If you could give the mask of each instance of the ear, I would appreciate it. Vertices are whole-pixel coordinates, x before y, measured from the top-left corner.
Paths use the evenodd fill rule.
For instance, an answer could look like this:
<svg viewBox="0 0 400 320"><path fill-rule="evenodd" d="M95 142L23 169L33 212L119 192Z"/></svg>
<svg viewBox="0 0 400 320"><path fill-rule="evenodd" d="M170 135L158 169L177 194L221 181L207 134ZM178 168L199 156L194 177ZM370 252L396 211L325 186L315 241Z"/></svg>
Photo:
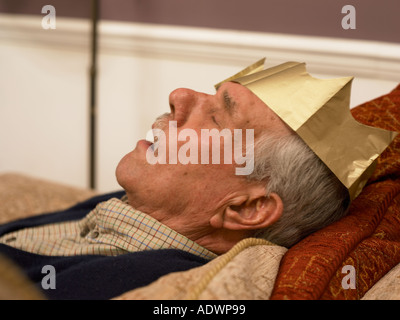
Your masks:
<svg viewBox="0 0 400 320"><path fill-rule="evenodd" d="M260 195L256 197L244 197L242 196L235 199L238 203L228 206L225 210L223 214L211 218L210 222L212 226L232 230L255 230L264 228L274 223L281 217L283 210L283 202L277 193L272 193L268 196Z"/></svg>

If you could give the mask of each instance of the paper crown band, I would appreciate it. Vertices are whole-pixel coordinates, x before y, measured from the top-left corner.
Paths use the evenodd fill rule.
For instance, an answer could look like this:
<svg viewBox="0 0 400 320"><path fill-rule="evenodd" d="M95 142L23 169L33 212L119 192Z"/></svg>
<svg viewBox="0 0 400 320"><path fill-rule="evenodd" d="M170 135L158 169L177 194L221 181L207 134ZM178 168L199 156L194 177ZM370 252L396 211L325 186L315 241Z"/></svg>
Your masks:
<svg viewBox="0 0 400 320"><path fill-rule="evenodd" d="M352 201L359 194L373 172L378 157L394 139L397 133L365 125L356 121L351 114L349 106L350 100L352 77L332 79L317 79L308 74L304 63L294 62L289 62L267 69L263 70L265 58L218 84L216 89L223 83L229 81L240 83L249 89L280 117L288 126L294 130L335 175L348 190Z"/></svg>

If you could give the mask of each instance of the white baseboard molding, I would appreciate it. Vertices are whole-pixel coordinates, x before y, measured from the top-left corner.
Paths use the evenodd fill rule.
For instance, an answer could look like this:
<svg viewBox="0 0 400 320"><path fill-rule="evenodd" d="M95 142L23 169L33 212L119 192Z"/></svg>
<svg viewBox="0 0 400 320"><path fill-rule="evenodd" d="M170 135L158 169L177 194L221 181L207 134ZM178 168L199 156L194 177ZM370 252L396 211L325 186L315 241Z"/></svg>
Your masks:
<svg viewBox="0 0 400 320"><path fill-rule="evenodd" d="M183 58L205 61L209 63L235 65L242 67L263 57L267 57L267 64L272 65L290 60L306 62L311 72L334 75L352 75L360 77L375 78L387 80L400 81L400 44L367 41L279 34L183 27L109 22L105 21L100 24L102 48L106 51L116 51L137 52L148 55L182 59Z"/></svg>
<svg viewBox="0 0 400 320"><path fill-rule="evenodd" d="M400 82L400 44L370 41L329 38L228 30L200 28L108 21L99 21L99 49L101 54L143 55L150 58L185 59L198 63L233 65L241 67L262 57L267 57L267 64L271 65L291 60L306 62L310 73L346 76L350 75L367 78L394 81ZM31 45L47 45L58 46L62 49L81 50L89 50L90 38L90 20L57 18L56 23L56 30L44 30L41 26L42 16L29 16L0 14L0 41L16 41L20 44L27 43Z"/></svg>

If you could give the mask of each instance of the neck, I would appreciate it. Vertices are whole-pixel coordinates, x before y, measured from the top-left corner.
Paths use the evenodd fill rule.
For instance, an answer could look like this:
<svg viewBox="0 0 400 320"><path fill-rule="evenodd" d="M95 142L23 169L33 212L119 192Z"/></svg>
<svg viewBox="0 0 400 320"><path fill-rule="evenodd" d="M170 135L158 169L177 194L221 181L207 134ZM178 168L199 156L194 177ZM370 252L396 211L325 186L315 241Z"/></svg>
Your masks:
<svg viewBox="0 0 400 320"><path fill-rule="evenodd" d="M186 235L186 236L200 245L213 252L219 255L223 254L230 250L235 244L247 237L252 236L246 232L240 231L234 231L223 229L214 229L214 231L201 237L195 239L190 237Z"/></svg>
<svg viewBox="0 0 400 320"><path fill-rule="evenodd" d="M230 230L223 228L215 228L211 226L208 220L203 218L208 214L200 215L200 218L194 214L190 213L175 215L167 214L163 211L146 210L149 209L139 205L134 208L143 212L144 212L165 225L214 253L219 255L228 251L238 242L246 237L252 236L248 232L236 230ZM132 203L128 197L128 201L132 206Z"/></svg>

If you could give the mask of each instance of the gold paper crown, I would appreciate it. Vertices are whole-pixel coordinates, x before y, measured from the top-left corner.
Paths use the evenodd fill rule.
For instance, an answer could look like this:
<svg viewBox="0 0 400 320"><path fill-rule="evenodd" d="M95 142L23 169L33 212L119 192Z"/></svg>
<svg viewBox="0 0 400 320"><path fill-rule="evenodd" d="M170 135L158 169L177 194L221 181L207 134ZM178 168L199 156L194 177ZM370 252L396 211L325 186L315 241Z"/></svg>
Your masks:
<svg viewBox="0 0 400 320"><path fill-rule="evenodd" d="M382 153L398 133L360 124L352 117L349 106L350 102L351 85L353 77L323 80L314 78L308 74L304 63L289 62L264 70L264 58L231 77L217 84L216 89L223 83L229 81L240 83L249 89L269 107L290 127L294 130L335 175L348 190L352 201L359 194L374 170L378 156Z"/></svg>

